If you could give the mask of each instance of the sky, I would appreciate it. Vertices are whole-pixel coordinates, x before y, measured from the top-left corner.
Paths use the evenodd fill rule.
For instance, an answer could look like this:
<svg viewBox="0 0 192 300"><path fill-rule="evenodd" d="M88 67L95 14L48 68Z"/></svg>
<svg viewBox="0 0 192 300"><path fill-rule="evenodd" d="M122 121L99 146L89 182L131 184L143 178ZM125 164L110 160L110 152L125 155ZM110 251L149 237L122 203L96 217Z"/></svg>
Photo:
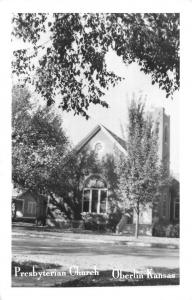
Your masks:
<svg viewBox="0 0 192 300"><path fill-rule="evenodd" d="M99 123L104 125L115 133L121 137L123 137L122 132L122 126L124 129L127 119L128 105L133 95L137 98L142 95L145 100L146 106L146 110L156 107L164 107L167 114L170 115L171 136L170 153L170 167L173 174L177 175L179 172L179 94L177 91L172 99L165 97L165 92L159 89L158 85L152 85L150 75L147 75L140 71L139 67L136 62L126 66L116 54L111 51L106 57L108 68L124 78L126 78L114 88L109 89L103 99L109 104L109 108L104 108L99 105L91 105L88 111L90 118L87 122L82 116L74 116L73 113L62 113L63 121L63 127L74 145L78 143L87 134Z"/></svg>
<svg viewBox="0 0 192 300"><path fill-rule="evenodd" d="M118 135L123 138L122 131L126 124L128 113L128 106L134 93L136 99L142 96L146 104L146 109L152 109L155 107L164 107L167 114L170 115L170 135L171 139L170 144L170 167L172 174L178 176L179 172L179 97L179 93L175 92L173 99L169 98L167 99L164 91L160 90L157 84L153 85L151 83L151 76L143 73L136 62L129 65L125 65L119 57L111 50L106 56L107 69L116 73L115 74L123 77L125 79L122 82L118 83L116 87L112 87L108 90L103 98L109 105L109 108L105 108L100 105L91 104L88 110L89 120L87 120L83 117L78 115L74 116L73 112L60 112L63 120L63 128L74 146L99 123L104 125ZM31 47L31 45L26 43L24 44L19 40L14 40L12 44L12 50ZM50 36L46 35L41 38L41 43L48 40ZM57 104L60 99L56 99Z"/></svg>

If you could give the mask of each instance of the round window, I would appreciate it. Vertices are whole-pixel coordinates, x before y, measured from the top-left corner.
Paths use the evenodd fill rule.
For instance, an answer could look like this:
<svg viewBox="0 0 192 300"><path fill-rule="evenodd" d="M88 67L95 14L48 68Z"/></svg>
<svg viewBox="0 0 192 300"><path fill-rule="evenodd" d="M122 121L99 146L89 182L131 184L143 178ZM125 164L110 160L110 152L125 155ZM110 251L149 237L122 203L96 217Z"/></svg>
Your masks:
<svg viewBox="0 0 192 300"><path fill-rule="evenodd" d="M99 142L98 141L95 145L95 149L96 153L100 152L101 151L103 147L101 143Z"/></svg>

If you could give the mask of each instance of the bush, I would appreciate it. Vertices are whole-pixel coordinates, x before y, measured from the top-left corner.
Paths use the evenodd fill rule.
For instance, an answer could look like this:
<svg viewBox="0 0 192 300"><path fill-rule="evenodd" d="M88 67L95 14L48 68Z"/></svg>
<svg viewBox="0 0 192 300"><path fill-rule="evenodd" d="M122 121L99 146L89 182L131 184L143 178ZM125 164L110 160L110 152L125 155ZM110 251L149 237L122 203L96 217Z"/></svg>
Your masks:
<svg viewBox="0 0 192 300"><path fill-rule="evenodd" d="M164 225L160 224L155 224L153 228L153 236L157 236L161 237L165 236L165 230Z"/></svg>
<svg viewBox="0 0 192 300"><path fill-rule="evenodd" d="M177 225L174 225L173 232L174 237L179 237L180 235L180 228L179 224L175 224Z"/></svg>
<svg viewBox="0 0 192 300"><path fill-rule="evenodd" d="M161 224L155 224L153 228L153 236L166 237L179 237L179 224L167 224L169 225Z"/></svg>
<svg viewBox="0 0 192 300"><path fill-rule="evenodd" d="M105 231L106 229L107 219L108 219L107 215L103 215L95 213L82 213L82 218L84 222L84 227L86 230L101 231Z"/></svg>
<svg viewBox="0 0 192 300"><path fill-rule="evenodd" d="M121 211L118 210L118 211L110 213L108 216L108 221L107 226L110 231L114 232L116 231L116 227L119 222L120 222L122 215Z"/></svg>
<svg viewBox="0 0 192 300"><path fill-rule="evenodd" d="M110 214L106 214L88 213L82 213L82 218L84 222L84 227L86 230L101 231L106 231L106 229L111 230L109 231L115 232L116 231L116 227L120 220L121 220L122 214L120 210L115 211L117 212L111 212Z"/></svg>

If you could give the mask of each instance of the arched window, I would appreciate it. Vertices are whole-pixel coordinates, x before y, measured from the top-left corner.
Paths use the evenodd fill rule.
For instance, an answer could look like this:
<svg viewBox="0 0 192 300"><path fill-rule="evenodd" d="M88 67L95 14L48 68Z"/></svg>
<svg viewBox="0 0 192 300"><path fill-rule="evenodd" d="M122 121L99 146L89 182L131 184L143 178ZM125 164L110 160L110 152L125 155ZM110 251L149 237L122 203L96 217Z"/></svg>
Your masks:
<svg viewBox="0 0 192 300"><path fill-rule="evenodd" d="M96 175L92 175L87 178L84 183L84 188L107 188L107 184L105 180L102 178L101 177L101 176L94 174Z"/></svg>
<svg viewBox="0 0 192 300"><path fill-rule="evenodd" d="M82 212L99 213L106 213L107 209L107 199L108 193L107 184L103 178L102 178L98 175L92 175L85 181L84 186L83 192L82 207Z"/></svg>

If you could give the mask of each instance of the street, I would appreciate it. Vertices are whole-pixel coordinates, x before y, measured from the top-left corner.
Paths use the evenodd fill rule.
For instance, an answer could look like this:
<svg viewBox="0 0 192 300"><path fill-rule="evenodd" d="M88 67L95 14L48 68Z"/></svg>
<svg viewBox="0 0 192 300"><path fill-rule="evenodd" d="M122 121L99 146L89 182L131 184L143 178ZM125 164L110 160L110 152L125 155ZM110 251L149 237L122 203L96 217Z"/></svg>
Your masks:
<svg viewBox="0 0 192 300"><path fill-rule="evenodd" d="M72 266L75 265L82 269L89 269L95 266L100 270L119 269L126 271L133 271L133 269L160 268L170 269L179 268L179 249L156 248L126 245L119 242L115 243L111 243L107 241L101 242L102 238L102 235L96 235L95 240L86 238L80 234L55 232L44 232L25 230L21 230L18 228L13 229L12 246L12 255L14 261L32 261L44 263L51 263L58 264L67 269Z"/></svg>

